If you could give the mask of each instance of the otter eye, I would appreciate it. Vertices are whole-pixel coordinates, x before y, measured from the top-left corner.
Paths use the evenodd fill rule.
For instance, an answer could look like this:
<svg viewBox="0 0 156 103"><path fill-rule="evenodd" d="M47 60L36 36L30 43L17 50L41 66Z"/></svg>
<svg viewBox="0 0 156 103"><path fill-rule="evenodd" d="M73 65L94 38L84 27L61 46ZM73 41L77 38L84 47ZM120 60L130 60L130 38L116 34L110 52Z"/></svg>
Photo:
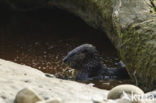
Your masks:
<svg viewBox="0 0 156 103"><path fill-rule="evenodd" d="M68 56L71 57L76 54L74 53L69 53Z"/></svg>

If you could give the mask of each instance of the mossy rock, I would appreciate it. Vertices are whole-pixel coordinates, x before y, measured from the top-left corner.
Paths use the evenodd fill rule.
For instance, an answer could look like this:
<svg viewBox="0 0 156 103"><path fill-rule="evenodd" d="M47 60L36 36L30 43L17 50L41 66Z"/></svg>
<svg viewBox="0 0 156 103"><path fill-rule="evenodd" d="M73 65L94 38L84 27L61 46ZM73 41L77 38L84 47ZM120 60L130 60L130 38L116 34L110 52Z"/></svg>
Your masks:
<svg viewBox="0 0 156 103"><path fill-rule="evenodd" d="M82 19L87 23L93 27L96 28L103 30L107 35L117 49L122 59L126 65L128 73L135 82L145 90L151 90L156 88L156 41L156 16L155 12L151 12L153 9L152 3L148 0L47 0L49 1L43 0L8 0L4 0L10 7L15 9L16 10L27 10L39 7L47 7L47 8L51 7L56 6L59 8L64 9L78 16Z"/></svg>

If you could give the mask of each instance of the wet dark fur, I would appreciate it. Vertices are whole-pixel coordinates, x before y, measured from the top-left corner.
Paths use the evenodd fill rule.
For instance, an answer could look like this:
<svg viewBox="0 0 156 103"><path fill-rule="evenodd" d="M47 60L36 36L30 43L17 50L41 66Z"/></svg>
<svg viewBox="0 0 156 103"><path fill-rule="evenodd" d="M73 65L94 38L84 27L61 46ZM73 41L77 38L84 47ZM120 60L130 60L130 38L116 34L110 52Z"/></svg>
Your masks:
<svg viewBox="0 0 156 103"><path fill-rule="evenodd" d="M129 77L127 71L126 72L125 68L115 69L117 68L108 68L103 64L101 59L98 53L98 52L94 46L90 44L84 44L77 47L68 53L66 57L64 57L63 62L67 64L72 68L77 70L78 72L77 76L76 77L77 80L86 80L90 78L95 79L123 79Z"/></svg>

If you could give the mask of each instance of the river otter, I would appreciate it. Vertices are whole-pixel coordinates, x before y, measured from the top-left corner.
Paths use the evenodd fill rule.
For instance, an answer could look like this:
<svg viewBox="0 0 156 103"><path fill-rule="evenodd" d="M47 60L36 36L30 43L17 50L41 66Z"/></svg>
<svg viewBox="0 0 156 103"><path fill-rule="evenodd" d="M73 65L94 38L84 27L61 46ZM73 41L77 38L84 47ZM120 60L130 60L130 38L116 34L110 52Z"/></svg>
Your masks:
<svg viewBox="0 0 156 103"><path fill-rule="evenodd" d="M68 65L72 68L77 70L76 80L88 80L89 78L96 79L123 79L129 77L127 71L123 68L115 69L117 68L107 68L102 62L102 60L98 52L94 46L90 44L85 44L81 45L72 50L63 58L63 62Z"/></svg>

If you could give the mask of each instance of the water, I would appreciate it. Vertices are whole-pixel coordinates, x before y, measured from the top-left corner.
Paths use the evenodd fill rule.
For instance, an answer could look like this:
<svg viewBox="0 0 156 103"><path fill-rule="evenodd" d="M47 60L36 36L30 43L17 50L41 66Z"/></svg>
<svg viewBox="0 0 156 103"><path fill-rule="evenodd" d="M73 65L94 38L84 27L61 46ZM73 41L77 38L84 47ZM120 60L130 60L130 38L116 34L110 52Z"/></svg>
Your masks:
<svg viewBox="0 0 156 103"><path fill-rule="evenodd" d="M64 78L66 79L71 76L70 72L64 69L68 67L62 62L62 58L71 50L77 46L86 43L90 43L96 46L102 57L104 62L108 67L113 68L118 68L120 65L120 59L118 55L116 50L108 39L105 35L105 33L94 29L90 27L80 19L69 13L63 12L65 11L55 9L51 10L47 10L42 9L37 11L21 13L19 12L13 12L15 13L9 12L1 13L0 20L0 58L12 61L21 64L30 66L38 69L44 72L49 73L55 74L56 77ZM109 89L119 84L132 82L128 80L123 80L119 81L115 80L111 80L109 81L87 81L84 83L89 83L93 82L96 86L100 88Z"/></svg>

